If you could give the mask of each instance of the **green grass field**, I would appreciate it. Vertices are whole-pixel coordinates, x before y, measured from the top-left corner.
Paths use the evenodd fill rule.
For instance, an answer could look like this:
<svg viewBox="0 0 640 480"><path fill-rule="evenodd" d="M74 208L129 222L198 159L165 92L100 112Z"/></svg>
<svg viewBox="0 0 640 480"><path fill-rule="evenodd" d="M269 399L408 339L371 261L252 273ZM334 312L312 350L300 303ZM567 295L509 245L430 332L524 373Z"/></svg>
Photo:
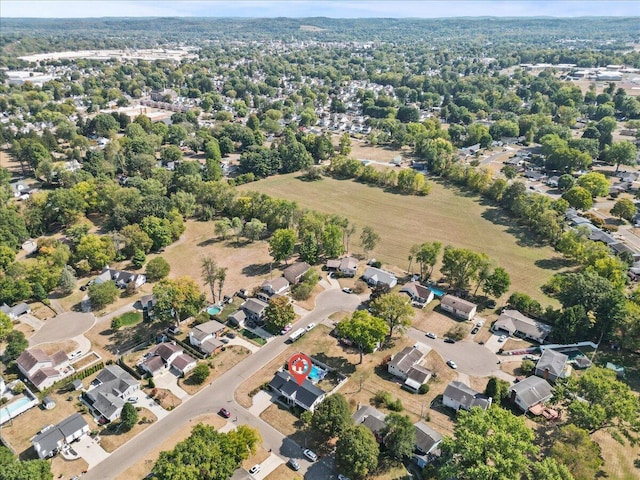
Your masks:
<svg viewBox="0 0 640 480"><path fill-rule="evenodd" d="M135 325L142 321L142 317L141 313L137 312L127 312L120 316L121 323L123 327Z"/></svg>
<svg viewBox="0 0 640 480"><path fill-rule="evenodd" d="M485 203L478 197L434 182L430 195L422 197L389 193L377 187L372 187L349 180L338 180L326 178L316 182L306 182L296 178L297 174L270 177L240 188L262 192L272 196L296 201L300 206L324 212L344 215L357 225L358 230L352 239L350 249L357 254L362 252L358 238L362 227L369 225L380 235L381 240L370 256L374 256L387 265L393 265L403 272L408 268L408 255L412 245L428 241L439 241L444 245L469 248L475 251L484 252L494 261L495 265L504 267L511 276L512 284L510 291L520 291L528 294L539 300L544 305L557 303L541 292L539 287L564 266L561 256L550 247L539 245L526 229L519 226L499 208Z"/></svg>

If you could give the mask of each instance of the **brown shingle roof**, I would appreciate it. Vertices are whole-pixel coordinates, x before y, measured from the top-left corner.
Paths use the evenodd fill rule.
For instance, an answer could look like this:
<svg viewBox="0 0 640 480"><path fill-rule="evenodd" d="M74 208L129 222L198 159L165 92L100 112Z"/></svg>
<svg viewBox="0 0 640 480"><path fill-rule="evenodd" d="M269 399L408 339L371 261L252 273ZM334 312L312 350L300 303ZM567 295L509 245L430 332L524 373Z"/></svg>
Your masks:
<svg viewBox="0 0 640 480"><path fill-rule="evenodd" d="M25 371L29 371L36 365L39 363L51 362L50 357L42 350L38 348L34 348L29 350L26 350L18 357L17 362Z"/></svg>

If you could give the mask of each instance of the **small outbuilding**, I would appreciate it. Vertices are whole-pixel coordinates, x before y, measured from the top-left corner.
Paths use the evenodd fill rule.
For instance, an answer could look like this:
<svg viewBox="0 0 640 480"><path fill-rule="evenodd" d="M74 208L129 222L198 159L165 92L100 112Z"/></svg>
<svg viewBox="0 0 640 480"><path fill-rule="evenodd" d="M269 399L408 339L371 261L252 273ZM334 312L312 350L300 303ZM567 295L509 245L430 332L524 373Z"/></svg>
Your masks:
<svg viewBox="0 0 640 480"><path fill-rule="evenodd" d="M42 405L44 409L49 410L53 409L56 405L56 402L49 396L45 396L42 401Z"/></svg>

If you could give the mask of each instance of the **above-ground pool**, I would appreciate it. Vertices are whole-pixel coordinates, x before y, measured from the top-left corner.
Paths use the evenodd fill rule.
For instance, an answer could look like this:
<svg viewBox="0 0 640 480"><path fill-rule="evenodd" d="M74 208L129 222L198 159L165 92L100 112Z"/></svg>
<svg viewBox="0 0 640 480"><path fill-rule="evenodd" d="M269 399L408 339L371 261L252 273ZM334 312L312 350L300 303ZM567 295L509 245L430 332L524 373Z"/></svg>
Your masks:
<svg viewBox="0 0 640 480"><path fill-rule="evenodd" d="M7 405L3 405L0 409L0 424L5 422L12 418L19 413L19 410L23 408L27 405L33 401L29 398L25 397Z"/></svg>
<svg viewBox="0 0 640 480"><path fill-rule="evenodd" d="M430 286L428 288L433 292L435 296L440 298L441 297L445 295L445 293L444 291L434 287Z"/></svg>
<svg viewBox="0 0 640 480"><path fill-rule="evenodd" d="M315 365L313 365L311 370L308 376L309 379L312 383L316 383L321 380L326 376L327 372L324 370Z"/></svg>
<svg viewBox="0 0 640 480"><path fill-rule="evenodd" d="M216 315L220 313L222 309L219 307L215 305L211 305L213 306L209 306L206 311L210 315Z"/></svg>

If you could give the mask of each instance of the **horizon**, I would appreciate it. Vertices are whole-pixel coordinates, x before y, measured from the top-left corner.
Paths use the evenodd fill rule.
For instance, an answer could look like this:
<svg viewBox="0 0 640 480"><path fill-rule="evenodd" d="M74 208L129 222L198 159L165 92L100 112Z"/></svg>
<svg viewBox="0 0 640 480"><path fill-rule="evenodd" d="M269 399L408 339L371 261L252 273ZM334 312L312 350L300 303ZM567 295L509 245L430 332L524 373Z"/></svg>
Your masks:
<svg viewBox="0 0 640 480"><path fill-rule="evenodd" d="M312 1L306 0L248 0L190 1L172 2L159 0L137 1L130 0L85 2L69 0L56 1L18 0L3 0L0 19L50 19L54 20L73 19L145 18L286 18L316 18L349 19L384 18L407 19L466 18L533 18L638 17L638 2L629 0L597 1L580 2L569 0L518 1L506 0L489 0L421 1L401 0L396 2L377 0L372 1L350 0L345 1L329 0Z"/></svg>

